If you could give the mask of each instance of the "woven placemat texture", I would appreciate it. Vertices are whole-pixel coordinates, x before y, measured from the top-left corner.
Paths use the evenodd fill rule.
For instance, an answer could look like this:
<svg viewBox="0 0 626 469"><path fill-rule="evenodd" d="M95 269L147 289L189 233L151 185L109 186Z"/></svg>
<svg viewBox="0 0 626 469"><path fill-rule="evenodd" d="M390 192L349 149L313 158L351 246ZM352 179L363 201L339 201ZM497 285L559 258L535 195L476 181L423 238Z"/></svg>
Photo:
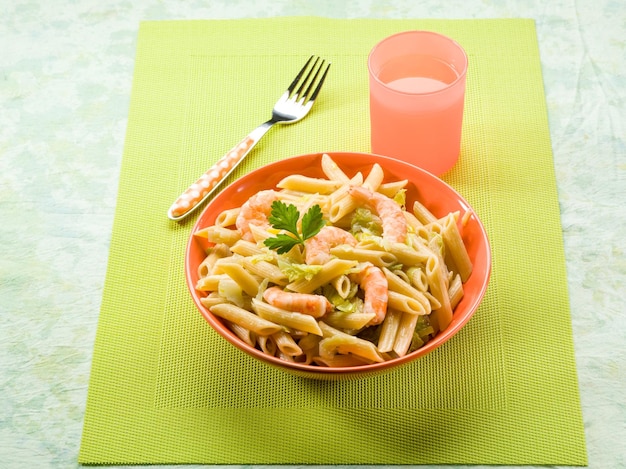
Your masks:
<svg viewBox="0 0 626 469"><path fill-rule="evenodd" d="M559 211L538 48L533 20L520 19L468 20L340 20L302 17L243 20L146 22L140 25L131 102L107 275L97 333L79 462L96 464L169 463L260 464L587 464L574 356ZM264 164L298 154L328 151L369 151L367 56L373 45L389 34L410 29L429 29L451 36L463 45L470 57L461 160L444 178L472 204L488 229L493 253L492 280L483 304L468 325L441 349L395 372L355 382L322 382L300 379L253 361L213 332L193 305L184 278L184 251L195 216L180 224L166 219L167 208L181 191L247 133L270 116L270 108L311 53L333 61L329 77L311 114L299 124L272 129L230 180Z"/></svg>

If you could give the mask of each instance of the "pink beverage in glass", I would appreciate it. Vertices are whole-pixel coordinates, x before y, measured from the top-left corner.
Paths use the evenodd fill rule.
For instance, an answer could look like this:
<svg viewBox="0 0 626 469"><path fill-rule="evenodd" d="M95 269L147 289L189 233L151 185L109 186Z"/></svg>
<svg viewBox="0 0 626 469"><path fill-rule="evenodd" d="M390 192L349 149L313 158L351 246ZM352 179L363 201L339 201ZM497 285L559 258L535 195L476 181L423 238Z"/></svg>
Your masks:
<svg viewBox="0 0 626 469"><path fill-rule="evenodd" d="M437 33L425 31L408 31L388 37L375 46L368 59L370 90L371 148L373 153L385 155L411 163L436 175L441 175L453 167L459 157L467 65L467 57L462 47L451 39Z"/></svg>

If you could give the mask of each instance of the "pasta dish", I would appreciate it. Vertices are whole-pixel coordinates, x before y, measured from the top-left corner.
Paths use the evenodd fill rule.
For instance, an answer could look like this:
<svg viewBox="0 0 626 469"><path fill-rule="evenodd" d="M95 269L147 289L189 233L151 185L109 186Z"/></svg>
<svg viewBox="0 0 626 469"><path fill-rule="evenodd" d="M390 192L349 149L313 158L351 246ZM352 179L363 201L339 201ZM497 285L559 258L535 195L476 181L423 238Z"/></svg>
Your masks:
<svg viewBox="0 0 626 469"><path fill-rule="evenodd" d="M344 367L382 362L403 356L421 347L450 324L456 306L463 296L463 285L472 273L472 264L460 233L470 213L452 212L438 218L417 200L407 207L405 194L408 180L386 182L383 168L374 163L366 174L347 175L328 154L320 159L323 179L294 174L282 179L274 189L259 191L240 206L220 211L213 225L196 230L194 236L206 238L210 246L198 269L197 291L202 292L201 302L213 315L218 316L239 339L265 353L290 362L330 367Z"/></svg>

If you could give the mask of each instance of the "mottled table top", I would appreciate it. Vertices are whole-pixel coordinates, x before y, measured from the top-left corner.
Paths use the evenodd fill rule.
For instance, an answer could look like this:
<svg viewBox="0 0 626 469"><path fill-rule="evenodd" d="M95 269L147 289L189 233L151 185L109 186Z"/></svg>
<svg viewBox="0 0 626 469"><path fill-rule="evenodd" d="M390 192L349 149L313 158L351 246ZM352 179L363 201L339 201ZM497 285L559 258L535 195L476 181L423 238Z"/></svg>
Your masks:
<svg viewBox="0 0 626 469"><path fill-rule="evenodd" d="M299 1L234 0L174 2L109 0L16 1L4 5L0 17L0 316L0 462L1 467L76 467L93 347L104 280L128 110L138 25L141 20L209 19L311 15L339 18L531 18L536 19L553 147L567 265L573 329L590 468L626 467L623 443L626 439L626 322L623 297L626 292L626 211L623 207L626 196L626 6L620 0L572 1L421 0Z"/></svg>

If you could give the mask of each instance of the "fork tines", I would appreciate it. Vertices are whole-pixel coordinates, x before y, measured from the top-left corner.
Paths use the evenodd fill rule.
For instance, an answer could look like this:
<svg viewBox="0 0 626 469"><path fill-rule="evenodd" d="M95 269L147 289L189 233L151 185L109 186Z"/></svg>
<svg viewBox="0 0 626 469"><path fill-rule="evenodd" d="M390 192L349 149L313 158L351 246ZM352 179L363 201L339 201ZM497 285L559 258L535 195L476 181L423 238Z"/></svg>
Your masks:
<svg viewBox="0 0 626 469"><path fill-rule="evenodd" d="M318 77L326 61L312 55L307 61L294 80L291 84L288 89L290 95L293 93L295 88L299 85L298 89L293 96L299 101L306 102L315 100L323 84L331 64L332 63L328 62L319 80ZM303 94L302 91L306 86L306 90Z"/></svg>

